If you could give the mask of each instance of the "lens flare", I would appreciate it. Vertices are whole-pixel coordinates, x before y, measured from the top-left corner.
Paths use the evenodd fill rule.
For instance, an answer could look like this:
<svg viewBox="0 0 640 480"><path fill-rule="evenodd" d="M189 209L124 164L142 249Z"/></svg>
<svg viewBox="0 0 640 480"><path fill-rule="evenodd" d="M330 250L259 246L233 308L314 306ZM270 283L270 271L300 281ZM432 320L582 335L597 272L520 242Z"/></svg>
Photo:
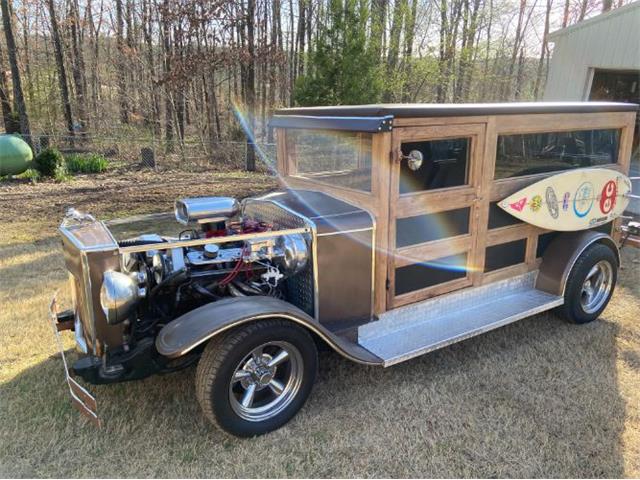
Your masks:
<svg viewBox="0 0 640 480"><path fill-rule="evenodd" d="M296 196L297 200L302 203L316 216L321 216L320 212L306 201L289 183L287 178L278 171L276 158L272 157L260 142L256 141L255 133L252 127L256 122L252 121L250 114L240 102L232 101L233 112L254 150L257 158L290 194ZM396 252L376 246L377 253L392 256L412 263L449 271L464 272L472 272L480 270L469 264L468 252L452 254L447 252L440 258L428 261L421 261L413 255L405 254L404 249ZM450 216L438 215L424 215L412 226L416 230L411 234L418 238L430 238L446 240L459 235L458 227L452 223ZM361 154L362 143L356 142L345 142L344 132L325 130L315 132L322 138L322 143L326 145L334 144L335 154L346 155L350 153L356 156ZM371 169L382 168L382 165L374 165L378 163L388 162L388 158L379 158L375 156L370 156ZM349 234L354 240L371 247L370 243ZM332 166L326 163L321 167L326 170ZM295 145L299 148L304 148L304 145ZM451 259L458 259L452 263ZM330 218L325 219L331 223ZM346 152L350 148L352 152ZM375 191L370 195L376 195Z"/></svg>

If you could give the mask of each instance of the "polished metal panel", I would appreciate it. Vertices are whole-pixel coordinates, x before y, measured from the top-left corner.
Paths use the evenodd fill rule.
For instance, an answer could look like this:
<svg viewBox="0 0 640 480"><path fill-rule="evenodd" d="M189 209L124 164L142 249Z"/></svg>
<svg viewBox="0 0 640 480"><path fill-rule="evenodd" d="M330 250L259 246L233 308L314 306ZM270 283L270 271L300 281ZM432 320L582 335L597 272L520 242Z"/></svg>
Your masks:
<svg viewBox="0 0 640 480"><path fill-rule="evenodd" d="M85 343L77 342L80 349L86 348L91 354L102 355L103 345L116 346L122 343L123 325L113 326L108 325L100 304L100 290L103 280L103 272L110 270L119 270L120 260L117 243L104 223L97 221L91 216L72 210L65 217L59 229L62 239L65 264L70 275L75 314L82 325L81 334Z"/></svg>
<svg viewBox="0 0 640 480"><path fill-rule="evenodd" d="M479 287L466 289L389 311L381 315L379 321L360 326L358 330L358 343L384 360L384 366L389 366L460 341L560 305L564 302L561 296L552 295L535 289L534 284L537 272L530 272L523 275Z"/></svg>
<svg viewBox="0 0 640 480"><path fill-rule="evenodd" d="M320 322L332 330L338 331L350 326L370 321L372 316L372 302L373 294L372 289L373 229L348 232L339 232L318 236L318 269Z"/></svg>
<svg viewBox="0 0 640 480"><path fill-rule="evenodd" d="M240 209L240 204L235 198L227 197L198 197L178 200L175 203L175 214L176 220L184 225L195 223L211 223L223 221L236 215Z"/></svg>
<svg viewBox="0 0 640 480"><path fill-rule="evenodd" d="M109 324L115 325L127 319L134 312L139 296L138 288L137 284L132 277L123 273L114 271L104 272L103 282L100 291L100 303Z"/></svg>
<svg viewBox="0 0 640 480"><path fill-rule="evenodd" d="M260 198L245 201L244 213L255 216L256 210L255 204L261 202L270 202L280 210L284 210L304 219L306 225L312 225L313 237L312 246L315 304L315 315L318 320L332 330L337 331L370 320L373 312L373 277L375 220L369 212L324 193L306 190L289 190L270 194Z"/></svg>
<svg viewBox="0 0 640 480"><path fill-rule="evenodd" d="M618 247L614 240L607 234L590 230L585 231L560 233L548 246L543 256L538 277L536 283L536 288L555 295L564 295L567 279L575 263L581 254L591 245L595 243L602 243L610 247L616 256L619 267L621 258Z"/></svg>
<svg viewBox="0 0 640 480"><path fill-rule="evenodd" d="M242 215L253 219L271 224L276 228L280 229L284 228L289 229L311 227L310 222L302 215L282 205L276 200L282 193L278 192L274 194L269 194L262 197L245 199L242 203Z"/></svg>

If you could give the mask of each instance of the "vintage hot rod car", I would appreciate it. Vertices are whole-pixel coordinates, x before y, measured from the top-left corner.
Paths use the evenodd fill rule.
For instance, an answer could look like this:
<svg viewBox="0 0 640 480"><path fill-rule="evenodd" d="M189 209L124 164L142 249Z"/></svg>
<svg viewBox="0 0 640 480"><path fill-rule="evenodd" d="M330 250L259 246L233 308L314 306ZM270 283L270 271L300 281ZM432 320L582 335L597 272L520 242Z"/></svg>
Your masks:
<svg viewBox="0 0 640 480"><path fill-rule="evenodd" d="M555 309L577 324L595 320L606 307L616 283L621 235L619 211L624 200L637 105L609 103L534 103L526 104L422 105L379 105L283 109L271 119L277 134L277 173L283 189L257 198L186 198L175 203L176 235L171 237L152 234L117 242L104 222L70 210L59 228L74 298L72 311L58 312L54 300L51 314L58 330L73 329L80 356L66 375L75 404L95 420L95 399L74 378L100 384L133 380L197 364L195 392L205 416L220 428L239 436L253 436L278 428L293 417L309 396L318 368L317 346L323 343L352 361L375 366L389 366L543 311ZM503 199L538 182L555 180L538 194L504 204ZM583 174L558 178L559 171ZM522 220L526 214L546 221Z"/></svg>

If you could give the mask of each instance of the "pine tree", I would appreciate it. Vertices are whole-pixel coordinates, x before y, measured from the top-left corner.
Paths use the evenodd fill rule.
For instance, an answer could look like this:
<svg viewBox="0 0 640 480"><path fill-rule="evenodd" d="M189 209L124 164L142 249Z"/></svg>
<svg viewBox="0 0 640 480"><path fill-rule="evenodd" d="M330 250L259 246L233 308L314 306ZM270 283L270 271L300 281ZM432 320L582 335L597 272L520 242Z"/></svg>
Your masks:
<svg viewBox="0 0 640 480"><path fill-rule="evenodd" d="M305 75L298 78L295 85L294 96L295 103L301 105L331 105L372 103L379 100L381 92L381 77L379 73L379 62L374 48L369 48L367 41L367 22L369 15L368 0L330 0L323 29L319 33L308 59Z"/></svg>

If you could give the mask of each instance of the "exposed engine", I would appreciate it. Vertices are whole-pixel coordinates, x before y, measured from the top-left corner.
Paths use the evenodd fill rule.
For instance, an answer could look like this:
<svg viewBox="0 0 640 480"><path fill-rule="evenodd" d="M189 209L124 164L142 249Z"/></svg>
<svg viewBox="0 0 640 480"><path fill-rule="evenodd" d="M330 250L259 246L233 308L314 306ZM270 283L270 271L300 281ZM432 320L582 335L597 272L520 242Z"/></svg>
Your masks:
<svg viewBox="0 0 640 480"><path fill-rule="evenodd" d="M281 298L285 296L284 280L304 270L309 258L309 240L304 233L279 234L272 224L240 216L240 207L236 199L221 197L205 197L176 201L175 218L186 228L176 237L166 237L155 234L145 235L118 242L122 251L120 272L106 272L100 295L102 307L109 324L125 322L131 325L130 334L134 339L154 334L155 328L180 315L201 305L232 296L266 295ZM217 242L201 244L206 239Z"/></svg>

